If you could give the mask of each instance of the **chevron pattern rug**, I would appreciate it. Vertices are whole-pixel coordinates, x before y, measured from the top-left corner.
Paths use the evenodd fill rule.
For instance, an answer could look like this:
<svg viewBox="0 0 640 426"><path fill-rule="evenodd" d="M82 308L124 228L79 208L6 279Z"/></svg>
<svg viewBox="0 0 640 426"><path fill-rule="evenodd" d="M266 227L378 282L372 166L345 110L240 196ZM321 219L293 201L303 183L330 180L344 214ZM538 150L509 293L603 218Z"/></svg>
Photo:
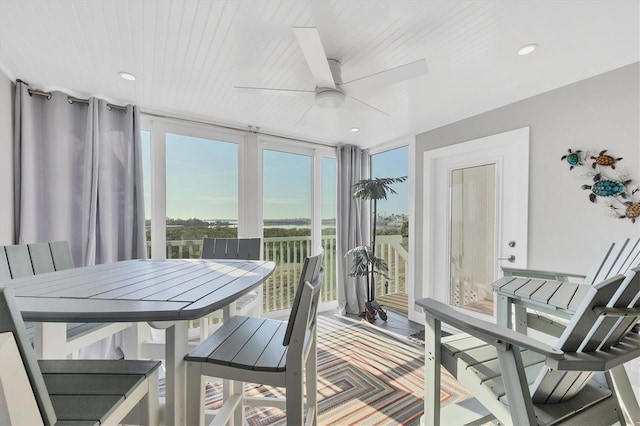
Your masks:
<svg viewBox="0 0 640 426"><path fill-rule="evenodd" d="M319 425L417 425L423 412L424 374L424 351L381 332L366 322L349 324L320 315L318 341L318 369ZM246 407L246 416L249 426L286 425L285 411L279 409L260 407ZM448 374L443 373L441 399L443 405L467 398L469 394ZM208 384L206 399L206 410L217 409L221 404L221 383ZM250 395L284 397L284 390L259 385L246 384L246 392Z"/></svg>

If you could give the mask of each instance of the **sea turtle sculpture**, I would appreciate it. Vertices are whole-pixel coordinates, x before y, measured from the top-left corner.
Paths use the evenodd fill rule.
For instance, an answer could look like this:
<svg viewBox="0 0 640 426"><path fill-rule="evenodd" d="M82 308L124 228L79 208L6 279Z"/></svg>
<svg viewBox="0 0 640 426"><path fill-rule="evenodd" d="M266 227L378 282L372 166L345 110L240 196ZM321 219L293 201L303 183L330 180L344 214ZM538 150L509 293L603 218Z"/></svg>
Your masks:
<svg viewBox="0 0 640 426"><path fill-rule="evenodd" d="M599 153L597 157L591 156L591 159L596 160L592 164L592 168L594 168L598 165L605 166L609 166L613 169L615 169L615 163L624 158L615 158L609 155L606 155L607 150L604 150Z"/></svg>
<svg viewBox="0 0 640 426"><path fill-rule="evenodd" d="M640 201L639 203L635 203L631 201L626 201L628 202L623 203L626 207L624 214L619 216L619 218L629 218L633 224L636 222L636 218L640 216Z"/></svg>
<svg viewBox="0 0 640 426"><path fill-rule="evenodd" d="M593 179L594 183L593 185L582 185L582 189L590 189L591 191L589 198L591 202L596 202L596 196L607 197L621 196L622 198L626 198L626 185L632 181L630 180L624 181L622 182L609 179L602 179L601 173L597 173Z"/></svg>
<svg viewBox="0 0 640 426"><path fill-rule="evenodd" d="M640 185L631 192L631 196L629 201L623 202L621 203L624 208L624 212L619 214L618 207L611 206L616 213L617 217L621 219L627 218L631 220L632 224L636 222L636 218L640 217L640 200L637 201L633 199L635 195L640 192Z"/></svg>
<svg viewBox="0 0 640 426"><path fill-rule="evenodd" d="M568 154L565 155L561 157L561 160L566 160L570 165L570 170L571 170L575 167L573 166L582 165L582 160L580 154L582 153L581 149L574 152L570 149L568 149Z"/></svg>

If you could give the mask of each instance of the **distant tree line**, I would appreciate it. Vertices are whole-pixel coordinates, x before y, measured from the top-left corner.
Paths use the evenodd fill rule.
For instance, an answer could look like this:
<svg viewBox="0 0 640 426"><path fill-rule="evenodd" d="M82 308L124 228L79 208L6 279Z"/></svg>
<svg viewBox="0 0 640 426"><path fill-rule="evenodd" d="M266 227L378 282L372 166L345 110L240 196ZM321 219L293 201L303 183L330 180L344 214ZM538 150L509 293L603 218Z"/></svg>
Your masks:
<svg viewBox="0 0 640 426"><path fill-rule="evenodd" d="M218 238L237 238L237 227L230 227L228 222L222 221L208 222L197 218L179 219L167 218L167 222L166 237L168 241L185 240L201 240L204 236ZM264 229L264 238L275 237L310 236L311 234L310 228L304 227L289 228L268 227ZM377 235L395 235L400 234L404 237L408 237L408 220L404 220L401 227L378 229ZM335 227L324 227L322 230L322 235L335 235L336 231ZM147 223L147 240L150 241L150 223Z"/></svg>

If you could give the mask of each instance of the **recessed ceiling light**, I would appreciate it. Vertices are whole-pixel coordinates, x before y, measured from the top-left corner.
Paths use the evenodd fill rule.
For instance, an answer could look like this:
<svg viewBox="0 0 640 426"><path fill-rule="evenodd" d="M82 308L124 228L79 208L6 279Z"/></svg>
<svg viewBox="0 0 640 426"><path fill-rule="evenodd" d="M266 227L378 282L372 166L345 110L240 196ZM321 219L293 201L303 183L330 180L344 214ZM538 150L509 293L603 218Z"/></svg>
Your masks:
<svg viewBox="0 0 640 426"><path fill-rule="evenodd" d="M535 50L537 49L538 45L534 43L530 44L529 44L522 47L518 50L518 55L522 55L521 56L530 54L531 53Z"/></svg>
<svg viewBox="0 0 640 426"><path fill-rule="evenodd" d="M359 131L360 129L356 127L354 127L350 129L352 133L353 131L354 133Z"/></svg>
<svg viewBox="0 0 640 426"><path fill-rule="evenodd" d="M132 74L128 72L126 72L122 71L124 72L119 72L118 75L122 78L129 81L133 81L136 79L135 75Z"/></svg>

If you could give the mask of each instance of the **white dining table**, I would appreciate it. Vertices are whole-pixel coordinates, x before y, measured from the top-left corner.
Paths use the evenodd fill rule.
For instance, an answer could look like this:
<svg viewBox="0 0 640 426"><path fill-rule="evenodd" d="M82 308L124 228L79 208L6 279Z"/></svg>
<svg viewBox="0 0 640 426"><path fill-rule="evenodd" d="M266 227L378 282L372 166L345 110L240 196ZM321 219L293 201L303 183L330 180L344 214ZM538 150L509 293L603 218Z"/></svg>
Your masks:
<svg viewBox="0 0 640 426"><path fill-rule="evenodd" d="M47 334L47 325L74 322L94 322L101 323L124 322L134 323L139 322L166 323L165 363L166 367L166 424L184 424L186 419L185 406L186 382L184 357L188 351L188 321L200 318L212 312L226 307L244 294L257 287L274 272L275 263L265 261L178 259L165 260L133 260L83 267L48 273L12 280L9 285L13 287L18 305L25 321L43 322L43 333Z"/></svg>

